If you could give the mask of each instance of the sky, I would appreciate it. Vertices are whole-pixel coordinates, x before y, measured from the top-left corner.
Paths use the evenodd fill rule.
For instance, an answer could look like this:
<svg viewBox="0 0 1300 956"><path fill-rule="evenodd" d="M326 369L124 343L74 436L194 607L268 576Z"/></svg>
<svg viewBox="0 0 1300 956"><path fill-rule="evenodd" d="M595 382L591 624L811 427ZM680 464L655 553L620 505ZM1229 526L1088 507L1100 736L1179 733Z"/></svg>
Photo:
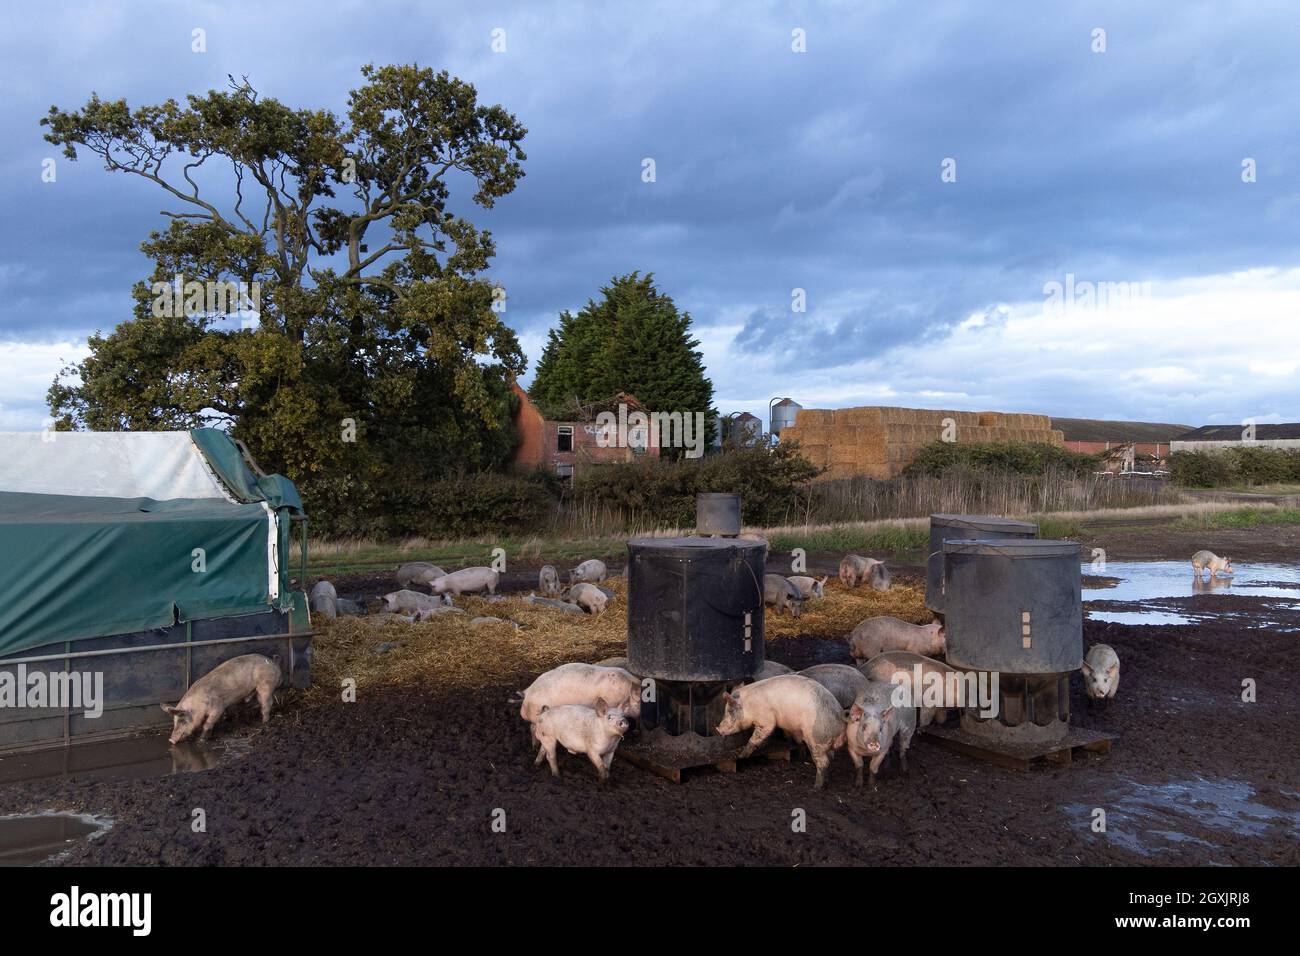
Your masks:
<svg viewBox="0 0 1300 956"><path fill-rule="evenodd" d="M765 413L770 398L789 396L807 408L879 404L1201 424L1300 421L1300 56L1300 16L1286 3L1104 2L609 3L175 2L113 4L10 3L0 50L0 429L39 429L49 421L44 394L59 368L86 355L86 336L130 318L130 287L150 271L139 246L169 206L157 186L105 170L92 156L66 162L37 125L50 106L80 107L92 91L136 106L225 87L227 74L246 75L264 97L341 113L365 63L416 63L452 72L527 126L525 179L492 210L466 210L498 243L490 277L508 291L506 318L534 365L559 311L579 308L616 274L647 271L693 320L720 411ZM55 182L43 181L43 160L55 157ZM194 29L204 30L206 51L193 52Z"/></svg>

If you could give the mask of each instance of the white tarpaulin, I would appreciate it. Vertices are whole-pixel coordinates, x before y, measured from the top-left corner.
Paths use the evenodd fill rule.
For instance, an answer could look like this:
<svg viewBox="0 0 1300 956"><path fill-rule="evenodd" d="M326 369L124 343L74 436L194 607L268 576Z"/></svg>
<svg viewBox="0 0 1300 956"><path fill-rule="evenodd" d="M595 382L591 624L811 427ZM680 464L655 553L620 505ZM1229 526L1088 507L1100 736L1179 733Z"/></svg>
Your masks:
<svg viewBox="0 0 1300 956"><path fill-rule="evenodd" d="M144 497L159 500L217 498L231 501L187 431L173 432L0 432L0 491L53 495L128 498Z"/></svg>

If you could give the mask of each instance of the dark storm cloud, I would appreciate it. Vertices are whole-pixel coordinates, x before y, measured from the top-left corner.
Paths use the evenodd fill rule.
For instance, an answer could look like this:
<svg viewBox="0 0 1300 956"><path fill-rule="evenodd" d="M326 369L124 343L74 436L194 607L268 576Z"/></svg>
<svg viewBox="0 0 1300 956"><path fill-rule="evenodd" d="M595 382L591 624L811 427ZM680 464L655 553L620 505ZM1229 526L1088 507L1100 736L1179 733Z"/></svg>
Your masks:
<svg viewBox="0 0 1300 956"><path fill-rule="evenodd" d="M224 85L226 73L247 74L266 96L341 111L363 62L415 62L448 69L518 115L528 129L526 179L492 211L461 207L497 237L493 276L509 289L509 321L535 342L560 309L579 307L615 274L649 270L707 334L714 325L740 327L730 348L705 356L714 370L760 353L806 368L842 366L908 343L938 341L970 315L1041 298L1043 284L1071 272L1097 281L1158 280L1296 263L1300 149L1295 110L1297 21L1286 4L886 3L870 4L466 4L136 5L111 13L49 3L11 25L0 45L4 68L0 257L0 340L65 341L128 316L130 285L148 269L137 247L167 205L155 187L104 172L93 159L59 164L57 185L40 182L40 160L53 154L36 123L51 103L79 106L91 91L141 104ZM834 336L834 348L791 349L800 321ZM1247 155L1258 160L1259 182L1243 186L1239 164ZM793 288L805 289L809 312L797 319L789 312ZM191 29L207 28L208 53L190 53ZM494 55L489 45L493 27L506 29L507 52ZM807 54L790 51L793 28L807 31ZM940 162L957 161L957 182L940 182ZM1089 49L1095 27L1106 29L1106 53ZM656 182L640 180L645 158L655 160ZM996 382L967 387L996 401Z"/></svg>

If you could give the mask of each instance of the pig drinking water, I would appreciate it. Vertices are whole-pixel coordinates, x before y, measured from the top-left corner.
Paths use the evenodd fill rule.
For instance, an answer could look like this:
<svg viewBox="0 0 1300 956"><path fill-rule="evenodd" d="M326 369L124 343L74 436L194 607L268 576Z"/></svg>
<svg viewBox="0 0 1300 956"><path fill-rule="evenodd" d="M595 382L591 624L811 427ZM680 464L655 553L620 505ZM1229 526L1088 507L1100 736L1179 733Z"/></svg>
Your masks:
<svg viewBox="0 0 1300 956"><path fill-rule="evenodd" d="M803 601L803 596L798 589L783 576L775 574L764 574L764 603L775 607L778 612L789 609L794 618L800 618Z"/></svg>
<svg viewBox="0 0 1300 956"><path fill-rule="evenodd" d="M605 592L593 584L579 583L571 587L565 596L568 601L577 605L589 614L599 614L604 611L609 600Z"/></svg>
<svg viewBox="0 0 1300 956"><path fill-rule="evenodd" d="M569 577L570 585L583 582L596 583L603 581L608 577L608 572L605 564L601 560L592 559L584 561L570 571Z"/></svg>
<svg viewBox="0 0 1300 956"><path fill-rule="evenodd" d="M870 760L870 787L875 790L878 771L895 740L897 740L901 769L907 771L907 752L917 725L916 708L897 705L894 701L895 685L872 680L866 690L854 702L847 712L846 745L851 759L855 766L855 786L862 786L864 757Z"/></svg>
<svg viewBox="0 0 1300 956"><path fill-rule="evenodd" d="M558 573L555 567L551 565L544 565L539 572L538 590L544 595L553 596L560 594L562 589Z"/></svg>
<svg viewBox="0 0 1300 956"><path fill-rule="evenodd" d="M593 707L578 705L563 705L556 707L543 707L535 725L535 734L541 746L534 763L535 767L546 758L554 777L560 776L556 756L557 745L562 745L570 754L585 754L595 767L600 781L606 783L615 751L629 728L627 716L621 708L609 706L603 698L597 698Z"/></svg>
<svg viewBox="0 0 1300 956"><path fill-rule="evenodd" d="M830 691L836 698L842 708L848 708L862 692L866 690L869 683L868 679L855 667L843 664L819 664L798 671L800 675L816 681Z"/></svg>
<svg viewBox="0 0 1300 956"><path fill-rule="evenodd" d="M827 579L825 576L819 579L808 576L790 576L786 579L799 590L804 599L815 598L820 598L824 596L824 585Z"/></svg>
<svg viewBox="0 0 1300 956"><path fill-rule="evenodd" d="M400 589L428 588L432 582L446 573L442 568L427 562L410 562L399 566L396 572L396 579Z"/></svg>
<svg viewBox="0 0 1300 956"><path fill-rule="evenodd" d="M726 736L753 728L751 737L738 756L749 757L778 728L796 741L807 746L816 767L815 789L822 789L834 752L845 743L845 722L842 709L831 692L814 680L795 674L774 677L737 688L724 694L725 713L716 733Z"/></svg>
<svg viewBox="0 0 1300 956"><path fill-rule="evenodd" d="M914 625L894 617L883 616L866 619L857 625L848 638L849 651L856 661L868 660L884 652L898 650L911 652L931 657L945 652L945 634L943 626L938 621L925 625Z"/></svg>
<svg viewBox="0 0 1300 956"><path fill-rule="evenodd" d="M207 739L212 729L229 707L255 695L259 703L263 723L268 723L273 701L273 695L281 680L281 668L274 660L258 654L248 654L233 658L219 665L192 684L177 705L160 704L161 709L173 717L173 730L169 743L176 744L199 732L201 739Z"/></svg>
<svg viewBox="0 0 1300 956"><path fill-rule="evenodd" d="M1089 698L1096 700L1114 698L1117 694L1120 672L1119 660L1116 652L1107 644L1096 644L1089 648L1081 668L1085 690Z"/></svg>
<svg viewBox="0 0 1300 956"><path fill-rule="evenodd" d="M338 617L338 601L336 589L328 580L321 580L312 588L309 598L309 607L312 612L321 614L332 619Z"/></svg>
<svg viewBox="0 0 1300 956"><path fill-rule="evenodd" d="M597 699L603 699L633 717L640 717L641 681L625 669L574 662L562 665L540 675L522 694L520 714L525 721L535 723L543 707L555 707L571 704L593 707Z"/></svg>
<svg viewBox="0 0 1300 956"><path fill-rule="evenodd" d="M1234 574L1230 557L1220 558L1212 552L1207 550L1202 550L1195 553L1191 560L1195 575L1199 577L1204 569L1209 569L1211 578L1221 575L1230 576Z"/></svg>
<svg viewBox="0 0 1300 956"><path fill-rule="evenodd" d="M493 596L500 577L497 572L488 567L479 566L464 569L439 577L430 585L433 595L453 595L458 596L468 593L477 593L485 590Z"/></svg>

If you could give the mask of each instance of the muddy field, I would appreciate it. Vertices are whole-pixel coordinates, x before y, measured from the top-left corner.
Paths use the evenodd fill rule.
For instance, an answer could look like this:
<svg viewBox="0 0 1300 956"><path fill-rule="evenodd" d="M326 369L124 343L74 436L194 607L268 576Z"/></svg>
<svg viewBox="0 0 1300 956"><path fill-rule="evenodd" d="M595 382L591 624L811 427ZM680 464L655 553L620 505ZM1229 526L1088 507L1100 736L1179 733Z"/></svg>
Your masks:
<svg viewBox="0 0 1300 956"><path fill-rule="evenodd" d="M362 695L357 704L287 702L266 729L244 720L222 730L250 744L212 770L141 779L58 778L10 784L0 789L0 813L61 809L109 816L115 824L95 841L74 846L62 859L74 864L611 864L615 865L806 864L1300 864L1300 608L1295 600L1271 600L1265 627L1250 627L1265 599L1217 590L1168 600L1199 615L1192 625L1085 623L1085 644L1109 642L1124 662L1120 697L1104 706L1088 706L1076 676L1071 704L1076 725L1120 735L1110 754L1028 772L1006 770L943 750L921 738L913 747L910 774L887 762L876 793L855 790L848 758L838 755L826 791L813 792L811 762L743 764L735 775L703 771L678 786L617 761L611 786L602 789L584 759L562 755L560 781L533 765L527 737L505 698L536 675L525 671L491 686L448 691L387 687ZM848 659L842 640L803 635L768 641L768 658L795 666ZM1162 551L1124 533L1098 538L1113 561L1159 557L1183 559L1195 549L1179 538ZM1297 553L1276 528L1261 532L1232 532L1235 563L1248 565L1252 547L1273 562ZM1111 601L1096 608L1141 612L1150 602ZM1094 807L1107 811L1107 834L1091 833ZM1243 679L1255 681L1258 703L1241 702ZM195 808L206 812L207 833L190 830ZM796 810L806 811L806 832L792 832ZM365 592L372 581L349 581L343 591ZM901 582L917 585L916 569L898 575ZM1085 600L1104 600L1101 588L1085 593Z"/></svg>

